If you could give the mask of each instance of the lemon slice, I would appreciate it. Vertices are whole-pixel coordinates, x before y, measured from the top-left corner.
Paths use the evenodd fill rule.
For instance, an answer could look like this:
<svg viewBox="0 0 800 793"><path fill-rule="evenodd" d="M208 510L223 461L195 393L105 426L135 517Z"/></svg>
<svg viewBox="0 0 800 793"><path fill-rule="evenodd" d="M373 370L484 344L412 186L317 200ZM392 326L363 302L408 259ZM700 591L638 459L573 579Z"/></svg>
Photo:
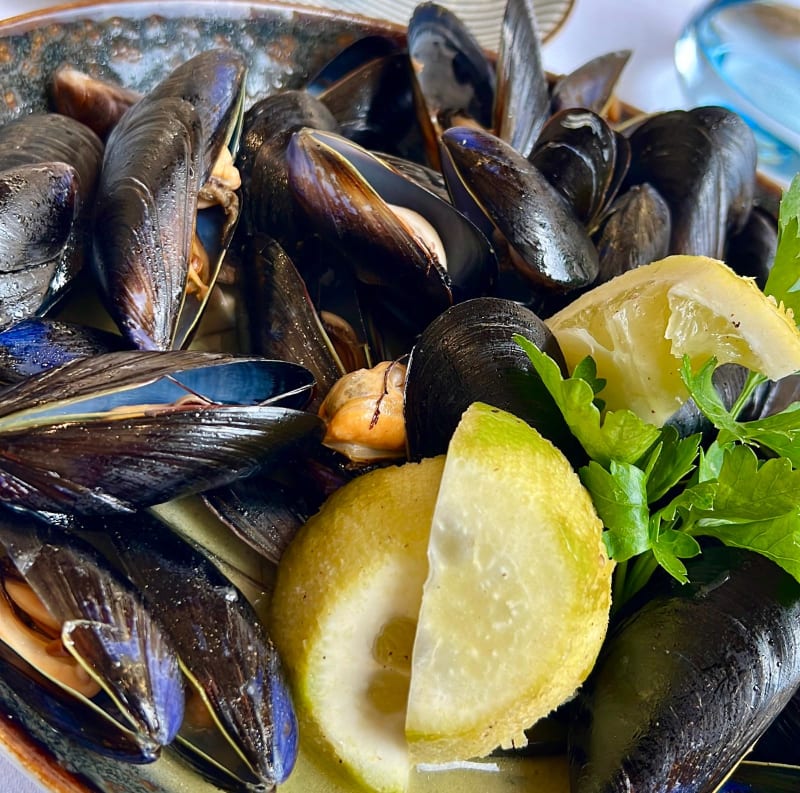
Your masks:
<svg viewBox="0 0 800 793"><path fill-rule="evenodd" d="M645 420L661 426L689 397L679 375L682 356L688 354L695 369L715 355L719 363L736 363L776 380L800 369L800 334L792 316L760 291L751 279L741 277L723 263L703 256L674 256L631 270L585 293L546 321L558 340L570 371L588 354L596 361L598 376L608 381L601 395L608 409L629 408Z"/></svg>
<svg viewBox="0 0 800 793"><path fill-rule="evenodd" d="M363 785L377 791L403 791L407 787L410 768L404 726L414 633L427 569L426 554L431 521L444 459L437 458L420 463L389 467L365 474L336 491L298 534L281 559L271 606L270 631L290 676L302 738L315 756L328 758L334 765L341 764Z"/></svg>
<svg viewBox="0 0 800 793"><path fill-rule="evenodd" d="M610 602L611 564L601 538L602 526L590 498L563 454L529 425L506 412L476 402L464 414L449 445L434 515L428 550L429 574L425 583L414 648L406 727L413 762L444 763L485 755L499 745L522 739L521 732L569 698L591 670L606 632Z"/></svg>

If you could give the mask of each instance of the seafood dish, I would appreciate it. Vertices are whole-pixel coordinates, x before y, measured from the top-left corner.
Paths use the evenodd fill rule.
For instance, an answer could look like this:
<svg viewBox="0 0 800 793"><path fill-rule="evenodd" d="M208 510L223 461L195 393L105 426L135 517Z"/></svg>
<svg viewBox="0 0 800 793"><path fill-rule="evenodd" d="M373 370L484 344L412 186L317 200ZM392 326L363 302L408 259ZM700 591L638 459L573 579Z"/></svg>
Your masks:
<svg viewBox="0 0 800 793"><path fill-rule="evenodd" d="M542 69L540 35L530 0L508 0L496 54L487 53L456 15L433 2L419 3L404 26L278 4L168 1L159 10L135 0L26 17L1 27L0 194L0 664L0 742L44 756L53 788L77 793L331 791L369 790L318 761L295 670L270 625L270 601L287 549L332 496L372 472L445 456L461 419L475 402L512 414L558 449L592 492L599 462L560 396L562 383L591 383L591 410L603 410L603 384L585 360L576 368L559 339L559 318L597 289L654 262L674 257L723 261L748 288L764 290L779 259L786 213L776 189L758 176L755 138L743 118L719 106L642 115L616 98L615 85L631 53L611 52L558 79ZM800 562L770 547L733 541L703 505L703 527L681 537L671 528L635 552L623 552L609 508L596 505L616 567L608 632L576 695L483 758L459 757L454 768L429 769L412 788L426 791L535 789L558 793L782 791L800 787ZM605 466L636 464L665 480L650 501L672 520L689 514L688 495L669 502L690 466L668 481L658 455L693 448L701 461L691 498L703 499L702 475L722 471L723 441L747 420L771 430L731 454L758 479L792 477L800 462L793 425L799 368L788 355L785 370L756 381L738 364L681 374L692 396L641 421L642 446ZM769 521L800 513L787 485L768 494L786 508ZM469 776L473 758L499 767L493 782ZM727 493L743 522L762 519L745 499Z"/></svg>

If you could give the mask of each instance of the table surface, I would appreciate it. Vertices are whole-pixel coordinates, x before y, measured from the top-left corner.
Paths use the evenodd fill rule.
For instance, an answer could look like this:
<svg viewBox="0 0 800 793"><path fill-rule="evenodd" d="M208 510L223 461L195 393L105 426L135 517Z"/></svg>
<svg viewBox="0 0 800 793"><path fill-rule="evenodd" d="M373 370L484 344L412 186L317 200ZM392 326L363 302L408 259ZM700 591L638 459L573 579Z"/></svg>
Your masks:
<svg viewBox="0 0 800 793"><path fill-rule="evenodd" d="M621 98L644 110L661 110L687 106L682 94L673 63L673 45L684 25L697 8L704 4L701 0L595 0L576 0L571 16L560 30L543 48L544 67L555 73L565 73L595 56L618 49L631 49L634 53L622 76L618 92ZM0 789L17 793L42 793L47 789L20 769L14 760L0 753ZM50 5L46 0L0 0L0 18L11 17Z"/></svg>

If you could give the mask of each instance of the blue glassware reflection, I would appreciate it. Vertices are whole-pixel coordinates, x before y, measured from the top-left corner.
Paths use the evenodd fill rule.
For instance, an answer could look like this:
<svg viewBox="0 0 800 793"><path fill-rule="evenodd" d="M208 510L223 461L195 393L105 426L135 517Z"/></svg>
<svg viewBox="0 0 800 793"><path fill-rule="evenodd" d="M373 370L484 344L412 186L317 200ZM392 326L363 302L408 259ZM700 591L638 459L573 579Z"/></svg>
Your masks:
<svg viewBox="0 0 800 793"><path fill-rule="evenodd" d="M691 20L676 44L674 60L690 104L721 104L741 114L755 131L759 147L759 167L786 184L800 169L800 1L776 2L769 0L715 0Z"/></svg>

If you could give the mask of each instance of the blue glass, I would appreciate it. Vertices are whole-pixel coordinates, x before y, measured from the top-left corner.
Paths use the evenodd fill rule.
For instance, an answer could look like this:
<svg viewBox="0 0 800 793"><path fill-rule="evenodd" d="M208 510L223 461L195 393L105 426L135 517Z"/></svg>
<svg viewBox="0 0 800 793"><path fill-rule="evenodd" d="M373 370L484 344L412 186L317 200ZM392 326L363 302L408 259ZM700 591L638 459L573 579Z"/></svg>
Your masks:
<svg viewBox="0 0 800 793"><path fill-rule="evenodd" d="M759 147L759 168L785 184L800 170L800 0L777 2L770 0L717 0L708 5L690 21L676 44L675 63L689 102L693 105L717 104L727 107L739 113L754 129Z"/></svg>

